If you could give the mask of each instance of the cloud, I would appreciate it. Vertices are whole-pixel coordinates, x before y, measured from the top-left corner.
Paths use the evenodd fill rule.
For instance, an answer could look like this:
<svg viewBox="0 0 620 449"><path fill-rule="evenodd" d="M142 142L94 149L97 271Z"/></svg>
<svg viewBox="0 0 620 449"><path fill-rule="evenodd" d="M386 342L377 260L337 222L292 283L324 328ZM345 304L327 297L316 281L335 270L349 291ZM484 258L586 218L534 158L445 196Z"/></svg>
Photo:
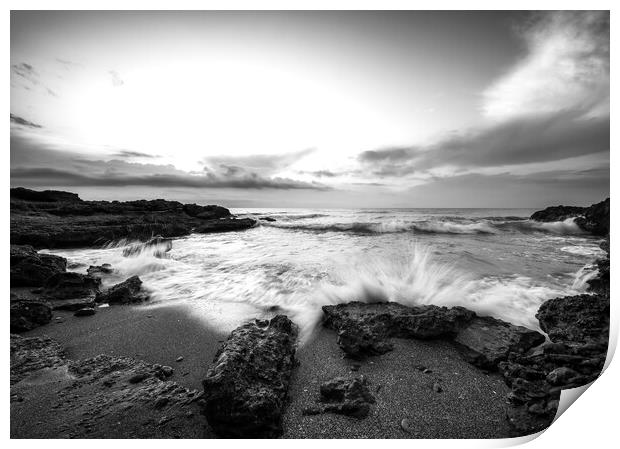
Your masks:
<svg viewBox="0 0 620 449"><path fill-rule="evenodd" d="M124 81L120 78L120 76L116 71L112 70L108 72L111 77L113 87L119 87L123 85L124 85Z"/></svg>
<svg viewBox="0 0 620 449"><path fill-rule="evenodd" d="M40 75L31 64L23 62L21 63L11 65L11 86L17 85L29 91L31 88L40 86L46 93L57 98L57 93L40 82Z"/></svg>
<svg viewBox="0 0 620 449"><path fill-rule="evenodd" d="M298 171L299 174L303 174L310 175L316 177L323 178L321 177L329 178L333 178L339 176L340 176L345 173L338 173L328 170L317 170L315 171Z"/></svg>
<svg viewBox="0 0 620 449"><path fill-rule="evenodd" d="M136 151L122 150L114 154L115 157L128 158L132 158L136 157L143 158L156 158L160 156L145 153Z"/></svg>
<svg viewBox="0 0 620 449"><path fill-rule="evenodd" d="M10 114L10 122L19 125L30 128L42 128L42 126L38 124L29 121L11 113Z"/></svg>
<svg viewBox="0 0 620 449"><path fill-rule="evenodd" d="M502 77L484 92L482 110L485 116L495 119L505 119L539 113L553 113L568 109L579 108L602 114L609 114L609 11L559 11L534 13L526 24L518 31L527 48L525 56Z"/></svg>
<svg viewBox="0 0 620 449"><path fill-rule="evenodd" d="M169 165L143 164L115 159L105 161L96 157L89 158L82 154L58 150L48 143L13 132L10 145L11 157L11 184L18 185L44 187L67 186L131 186L168 187L252 189L309 190L330 190L327 186L314 182L310 183L279 177L265 177L242 170L231 169L224 172L214 172L206 170L202 173L188 173Z"/></svg>
<svg viewBox="0 0 620 449"><path fill-rule="evenodd" d="M298 151L280 154L270 155L260 154L262 155L236 156L212 156L204 158L204 163L212 170L217 170L220 168L226 170L232 167L251 172L257 172L264 176L268 176L276 173L294 164L315 151L314 147Z"/></svg>

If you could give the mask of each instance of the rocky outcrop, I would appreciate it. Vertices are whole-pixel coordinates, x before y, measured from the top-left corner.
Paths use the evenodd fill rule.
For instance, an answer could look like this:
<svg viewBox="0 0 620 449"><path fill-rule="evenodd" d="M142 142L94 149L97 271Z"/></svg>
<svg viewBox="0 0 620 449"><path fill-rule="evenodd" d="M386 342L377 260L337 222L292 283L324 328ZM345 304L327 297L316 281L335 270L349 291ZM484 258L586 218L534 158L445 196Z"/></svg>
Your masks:
<svg viewBox="0 0 620 449"><path fill-rule="evenodd" d="M575 223L582 229L595 235L605 236L609 234L610 226L610 199L608 198L601 202L594 204L589 207L563 206L558 206L548 207L543 210L535 212L530 218L536 221L548 222L557 221L563 221L569 218L575 218Z"/></svg>
<svg viewBox="0 0 620 449"><path fill-rule="evenodd" d="M234 330L215 356L214 362L203 381L205 406L204 413L212 429L220 436L254 438L259 437L274 438L282 433L282 415L286 400L290 378L295 362L295 352L297 328L286 316L279 315L269 320L255 320Z"/></svg>
<svg viewBox="0 0 620 449"><path fill-rule="evenodd" d="M19 301L11 301L10 308L10 331L13 333L17 333L29 331L50 322L52 318L52 309L48 303L40 301Z"/></svg>
<svg viewBox="0 0 620 449"><path fill-rule="evenodd" d="M323 307L324 318L323 325L338 332L338 344L349 357L356 358L362 358L369 355L378 355L392 350L392 345L388 340L392 337L426 339L439 338L452 338L473 319L475 314L467 309L460 307L449 308L430 305L426 306L409 307L396 303L373 303L351 302L349 303Z"/></svg>
<svg viewBox="0 0 620 449"><path fill-rule="evenodd" d="M313 415L323 413L332 413L341 414L359 419L367 417L370 411L370 406L376 402L375 399L368 389L368 380L362 376L358 378L348 379L340 377L330 380L321 384L320 389L320 405L304 409L302 414L309 415Z"/></svg>
<svg viewBox="0 0 620 449"><path fill-rule="evenodd" d="M67 192L47 191L39 192L21 188L11 189L11 243L31 245L36 248L61 248L94 246L121 239L134 239L146 241L157 235L167 238L187 235L197 229L201 232L216 232L246 229L255 225L255 220L249 219L235 220L228 209L216 205L202 206L158 199L120 202L116 201L83 201L75 194Z"/></svg>
<svg viewBox="0 0 620 449"><path fill-rule="evenodd" d="M114 271L111 265L106 263L103 264L99 266L90 266L87 270L87 275L88 275L92 277L100 278L107 275L112 274Z"/></svg>
<svg viewBox="0 0 620 449"><path fill-rule="evenodd" d="M541 344L545 341L545 337L538 332L519 326L514 325L491 317L476 317L463 329L457 334L454 340L465 357L470 363L485 369L495 369L499 362L506 360L510 353L524 353L530 349Z"/></svg>
<svg viewBox="0 0 620 449"><path fill-rule="evenodd" d="M104 292L97 295L95 299L96 303L121 304L126 304L142 302L148 300L148 294L142 290L142 282L138 276L133 276L122 282L115 285Z"/></svg>
<svg viewBox="0 0 620 449"><path fill-rule="evenodd" d="M44 285L47 280L55 274L65 272L67 263L66 259L58 256L37 253L31 246L27 246L11 245L10 252L10 279L11 287L33 286L38 287Z"/></svg>
<svg viewBox="0 0 620 449"><path fill-rule="evenodd" d="M62 272L54 275L47 280L44 286L43 294L46 298L59 300L74 299L88 297L94 297L99 291L101 283L100 279L74 272Z"/></svg>
<svg viewBox="0 0 620 449"><path fill-rule="evenodd" d="M35 337L27 338L12 334L10 335L10 373L11 385L18 382L32 373L41 369L58 366L66 363L64 355L64 351L60 345L53 340L47 337Z"/></svg>

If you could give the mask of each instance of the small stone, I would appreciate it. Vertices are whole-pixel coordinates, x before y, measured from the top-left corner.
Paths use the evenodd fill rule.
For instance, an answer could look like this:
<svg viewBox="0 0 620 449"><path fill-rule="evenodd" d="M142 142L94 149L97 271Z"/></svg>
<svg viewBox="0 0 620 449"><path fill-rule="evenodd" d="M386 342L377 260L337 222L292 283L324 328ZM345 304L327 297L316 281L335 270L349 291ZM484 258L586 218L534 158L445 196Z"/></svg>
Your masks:
<svg viewBox="0 0 620 449"><path fill-rule="evenodd" d="M179 356L176 360L176 362L180 362L184 360L184 357L183 356Z"/></svg>
<svg viewBox="0 0 620 449"><path fill-rule="evenodd" d="M82 308L78 310L74 313L74 316L79 317L91 316L95 314L96 312L94 308L90 308L88 307L86 308Z"/></svg>
<svg viewBox="0 0 620 449"><path fill-rule="evenodd" d="M174 372L173 368L169 366L162 366L161 369L162 373L167 377L171 376Z"/></svg>
<svg viewBox="0 0 620 449"><path fill-rule="evenodd" d="M433 371L427 368L425 368L422 372L425 374L429 374L433 372Z"/></svg>
<svg viewBox="0 0 620 449"><path fill-rule="evenodd" d="M443 391L441 385L439 383L435 382L433 386L433 390L437 393L439 393Z"/></svg>

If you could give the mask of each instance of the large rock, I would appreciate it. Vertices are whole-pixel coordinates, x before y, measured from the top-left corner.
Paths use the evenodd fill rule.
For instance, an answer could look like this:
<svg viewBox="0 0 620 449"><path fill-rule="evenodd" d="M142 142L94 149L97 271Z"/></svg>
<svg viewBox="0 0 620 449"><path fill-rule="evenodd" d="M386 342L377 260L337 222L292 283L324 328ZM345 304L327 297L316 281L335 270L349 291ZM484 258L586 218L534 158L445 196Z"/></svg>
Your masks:
<svg viewBox="0 0 620 449"><path fill-rule="evenodd" d="M99 291L101 283L100 279L74 272L58 273L49 278L45 284L43 294L47 298L57 300L74 299L94 297Z"/></svg>
<svg viewBox="0 0 620 449"><path fill-rule="evenodd" d="M44 302L38 301L12 301L10 305L10 331L13 333L18 333L28 331L48 323L52 320L52 311L50 305Z"/></svg>
<svg viewBox="0 0 620 449"><path fill-rule="evenodd" d="M449 308L430 305L409 307L396 303L374 303L350 302L350 303L328 306L323 306L324 318L323 325L338 332L338 343L346 354L351 357L356 358L385 353L393 348L388 339L392 337L425 339L440 338L452 338L474 318L475 314L467 309L460 307Z"/></svg>
<svg viewBox="0 0 620 449"><path fill-rule="evenodd" d="M43 254L39 254L30 246L11 245L10 254L10 281L12 287L31 286L42 286L49 278L58 273L65 272L67 263L66 259L58 256Z"/></svg>
<svg viewBox="0 0 620 449"><path fill-rule="evenodd" d="M138 276L133 276L122 282L115 285L104 292L97 295L96 298L96 302L100 303L117 304L126 304L142 302L148 299L148 294L142 291L142 282Z"/></svg>
<svg viewBox="0 0 620 449"><path fill-rule="evenodd" d="M575 220L576 224L585 230L592 233L592 234L604 236L609 234L610 230L610 197L605 200L591 206L585 210L583 216L579 217Z"/></svg>
<svg viewBox="0 0 620 449"><path fill-rule="evenodd" d="M552 206L536 212L531 215L530 219L537 221L546 222L563 221L569 218L573 218L581 215L586 211L586 207L568 206L559 205L561 206Z"/></svg>
<svg viewBox="0 0 620 449"><path fill-rule="evenodd" d="M99 266L92 266L91 264L87 270L87 275L100 278L113 273L115 271L114 270L110 264L106 263L103 264Z"/></svg>
<svg viewBox="0 0 620 449"><path fill-rule="evenodd" d="M204 412L212 429L221 436L253 438L260 437L274 438L282 433L282 415L286 400L290 378L295 362L295 354L297 327L285 316L279 315L270 320L256 320L234 330L216 355L214 362L203 382L205 403Z"/></svg>
<svg viewBox="0 0 620 449"><path fill-rule="evenodd" d="M609 298L601 295L593 295L584 294L575 296L562 297L549 300L542 304L536 315L540 323L542 330L546 332L551 340L555 342L570 342L579 343L602 342L607 343L609 332Z"/></svg>
<svg viewBox="0 0 620 449"><path fill-rule="evenodd" d="M499 362L506 360L511 352L524 353L532 348L541 344L545 341L544 335L524 327L518 326L490 317L477 317L456 335L454 341L468 361L477 366L487 369L496 369Z"/></svg>
<svg viewBox="0 0 620 449"><path fill-rule="evenodd" d="M255 221L251 219L235 220L228 209L216 205L202 206L193 204L185 205L176 201L167 201L162 199L129 201L83 201L73 193L50 191L40 192L20 188L11 190L11 244L27 244L39 248L85 247L104 244L122 239L149 241L155 234L168 238L189 235L195 228L202 232L216 232L245 229L254 225Z"/></svg>

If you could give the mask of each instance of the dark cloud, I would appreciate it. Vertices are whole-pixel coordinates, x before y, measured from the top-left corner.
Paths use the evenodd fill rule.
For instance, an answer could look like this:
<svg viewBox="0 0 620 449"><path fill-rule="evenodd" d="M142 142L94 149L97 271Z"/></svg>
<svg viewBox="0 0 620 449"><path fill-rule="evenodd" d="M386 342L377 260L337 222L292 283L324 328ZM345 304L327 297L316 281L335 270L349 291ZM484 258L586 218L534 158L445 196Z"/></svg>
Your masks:
<svg viewBox="0 0 620 449"><path fill-rule="evenodd" d="M42 187L67 186L140 186L163 187L257 189L304 190L329 190L327 186L315 182L311 183L276 177L264 177L236 167L230 167L226 170L216 172L208 170L198 174L181 171L170 165L142 164L115 159L105 161L98 158L88 159L84 154L58 150L50 145L14 132L11 138L11 181L13 185L22 185Z"/></svg>
<svg viewBox="0 0 620 449"><path fill-rule="evenodd" d="M128 158L136 157L145 158L156 158L160 156L158 156L136 151L122 150L114 154L115 157Z"/></svg>
<svg viewBox="0 0 620 449"><path fill-rule="evenodd" d="M42 128L42 126L38 124L29 121L12 113L10 113L10 122L19 125L31 128Z"/></svg>
<svg viewBox="0 0 620 449"><path fill-rule="evenodd" d="M315 171L300 171L297 173L301 174L305 174L320 178L322 177L329 178L333 178L342 175L346 173L340 172L337 173L329 170L319 170Z"/></svg>
<svg viewBox="0 0 620 449"><path fill-rule="evenodd" d="M264 176L268 176L284 169L297 162L315 151L314 147L298 151L283 154L265 155L235 156L213 156L204 158L204 163L212 170L218 170L219 167L226 169L233 167L251 172L257 172Z"/></svg>
<svg viewBox="0 0 620 449"><path fill-rule="evenodd" d="M435 168L447 166L462 168L503 166L554 161L608 151L610 147L610 116L585 118L580 111L564 111L560 113L534 117L518 118L462 133L456 133L445 137L437 143L424 147L417 146L366 151L359 155L358 160L378 176L399 176L416 173Z"/></svg>

